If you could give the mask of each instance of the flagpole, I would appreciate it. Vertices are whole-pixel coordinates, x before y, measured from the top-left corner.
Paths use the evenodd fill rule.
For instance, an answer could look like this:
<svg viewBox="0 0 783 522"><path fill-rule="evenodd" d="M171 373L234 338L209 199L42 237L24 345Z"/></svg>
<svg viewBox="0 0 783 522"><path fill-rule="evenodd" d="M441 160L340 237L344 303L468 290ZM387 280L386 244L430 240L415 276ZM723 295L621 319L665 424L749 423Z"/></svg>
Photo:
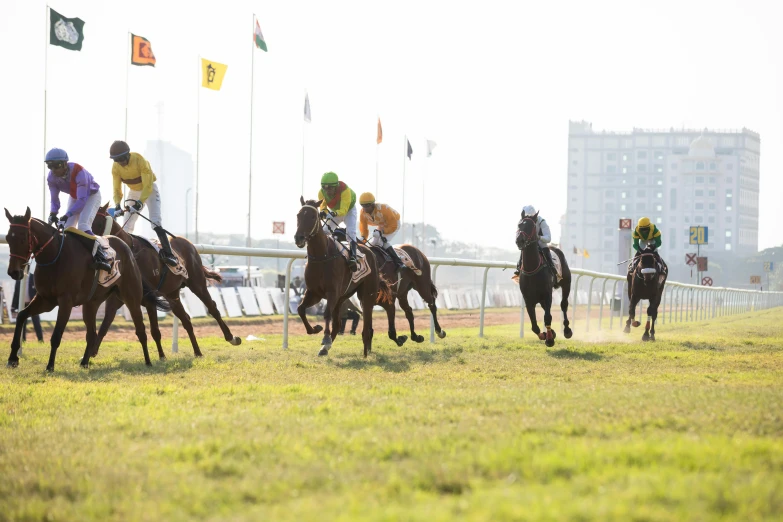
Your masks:
<svg viewBox="0 0 783 522"><path fill-rule="evenodd" d="M249 158L248 202L247 247L251 248L251 220L252 198L252 168L253 146L253 109L254 87L254 75L255 35L254 37L254 43L251 47L251 74L250 97L250 135ZM248 286L252 286L251 282L251 257L247 255L247 268ZM255 29L255 15L253 12L253 17L251 30L254 35Z"/></svg>
<svg viewBox="0 0 783 522"><path fill-rule="evenodd" d="M48 48L50 44L49 40L50 32L49 7L47 2L46 6L45 23L46 34L45 53L44 104L43 144L43 154L45 158L47 152L46 148L47 132L47 100L48 78ZM46 204L47 178L48 170L44 162L44 172L42 192L42 217L46 217Z"/></svg>
<svg viewBox="0 0 783 522"><path fill-rule="evenodd" d="M406 235L405 230L405 222L404 218L405 210L405 181L406 171L407 141L407 135L405 135L404 138L403 171L402 184L402 211L401 215L402 229L403 234L402 241L404 244Z"/></svg>
<svg viewBox="0 0 783 522"><path fill-rule="evenodd" d="M198 214L199 202L199 153L200 131L200 99L201 79L201 58L198 54L198 79L197 86L198 90L197 93L197 133L196 156L196 168L195 191L195 209L194 213L195 225L195 241L197 245L199 241Z"/></svg>
<svg viewBox="0 0 783 522"><path fill-rule="evenodd" d="M425 181L429 162L425 159L424 161L425 165L424 170L422 174L422 187L421 192L422 196L422 214L421 218L422 220L421 245L421 249L424 253L426 246L426 235L425 212ZM429 146L427 143L427 149L429 152Z"/></svg>
<svg viewBox="0 0 783 522"><path fill-rule="evenodd" d="M376 166L375 195L376 201L379 196L378 190L379 188L379 144L376 138ZM380 119L378 114L377 119L378 122L377 125L380 125ZM377 134L377 129L376 132Z"/></svg>
<svg viewBox="0 0 783 522"><path fill-rule="evenodd" d="M302 125L302 161L301 184L301 191L300 195L303 197L304 193L304 186L305 164L305 127L306 121L303 116ZM305 100L308 101L308 94L306 89L305 91L306 95Z"/></svg>
<svg viewBox="0 0 783 522"><path fill-rule="evenodd" d="M128 30L126 45L126 78L125 101L125 111L124 134L124 140L127 144L128 124L128 110L129 88L130 53L130 48L131 34ZM123 197L123 201L125 200L126 190L126 184L122 183Z"/></svg>

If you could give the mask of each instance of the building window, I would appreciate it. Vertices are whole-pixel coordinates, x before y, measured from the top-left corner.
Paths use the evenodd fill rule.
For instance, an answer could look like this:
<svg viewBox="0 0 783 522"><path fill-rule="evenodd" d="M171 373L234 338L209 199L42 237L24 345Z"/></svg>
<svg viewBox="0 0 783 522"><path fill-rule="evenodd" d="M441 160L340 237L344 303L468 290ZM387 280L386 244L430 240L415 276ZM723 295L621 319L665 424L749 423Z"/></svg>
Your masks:
<svg viewBox="0 0 783 522"><path fill-rule="evenodd" d="M716 204L714 203L709 203L709 207L707 207L711 210L715 210L716 208Z"/></svg>
<svg viewBox="0 0 783 522"><path fill-rule="evenodd" d="M637 151L637 159L646 159L647 157L647 152L645 151Z"/></svg>
<svg viewBox="0 0 783 522"><path fill-rule="evenodd" d="M572 177L577 177L577 173L570 173L569 176Z"/></svg>
<svg viewBox="0 0 783 522"><path fill-rule="evenodd" d="M663 210L663 206L661 205L656 205L656 211L661 212Z"/></svg>
<svg viewBox="0 0 783 522"><path fill-rule="evenodd" d="M614 198L615 195L614 190L606 190L605 193L605 197L610 198Z"/></svg>
<svg viewBox="0 0 783 522"><path fill-rule="evenodd" d="M609 161L616 161L616 153L608 153L606 159Z"/></svg>
<svg viewBox="0 0 783 522"><path fill-rule="evenodd" d="M726 198L731 198L733 197L732 190L733 189L727 189L726 192Z"/></svg>
<svg viewBox="0 0 783 522"><path fill-rule="evenodd" d="M620 210L622 211L626 211L627 209L626 205L625 204L621 204L623 205L620 205Z"/></svg>
<svg viewBox="0 0 783 522"><path fill-rule="evenodd" d="M689 224L690 222L690 217L688 216L684 216L684 223Z"/></svg>
<svg viewBox="0 0 783 522"><path fill-rule="evenodd" d="M663 179L659 179L661 178L657 179L656 184L660 186L664 185L663 184Z"/></svg>
<svg viewBox="0 0 783 522"><path fill-rule="evenodd" d="M732 209L733 208L729 205L726 206L726 211L731 211Z"/></svg>
<svg viewBox="0 0 783 522"><path fill-rule="evenodd" d="M628 168L624 166L622 168L622 173L624 174L628 173Z"/></svg>
<svg viewBox="0 0 783 522"><path fill-rule="evenodd" d="M663 160L664 156L662 151L655 151L654 154L655 159L658 160Z"/></svg>
<svg viewBox="0 0 783 522"><path fill-rule="evenodd" d="M702 176L699 176L695 177L695 183L699 184L703 184L705 180L706 179Z"/></svg>
<svg viewBox="0 0 783 522"><path fill-rule="evenodd" d="M716 195L716 191L714 190L709 190L708 192L708 196L713 197Z"/></svg>
<svg viewBox="0 0 783 522"><path fill-rule="evenodd" d="M639 189L641 190L637 190L636 196L640 198L642 198L646 196L646 191L643 189Z"/></svg>
<svg viewBox="0 0 783 522"><path fill-rule="evenodd" d="M687 237L689 237L690 233L689 228L685 228L687 229L684 229L684 235Z"/></svg>
<svg viewBox="0 0 783 522"><path fill-rule="evenodd" d="M621 191L621 197L622 199L626 199L627 195L627 192L623 191L622 193Z"/></svg>
<svg viewBox="0 0 783 522"><path fill-rule="evenodd" d="M614 260L613 255L612 253L604 253L603 259L607 262L610 262Z"/></svg>
<svg viewBox="0 0 783 522"><path fill-rule="evenodd" d="M644 164L638 164L637 167L637 172L646 172L646 165Z"/></svg>
<svg viewBox="0 0 783 522"><path fill-rule="evenodd" d="M576 160L572 160L572 165L577 165L578 163L578 161Z"/></svg>
<svg viewBox="0 0 783 522"><path fill-rule="evenodd" d="M672 163L671 166L671 170L677 170L677 165L676 163Z"/></svg>
<svg viewBox="0 0 783 522"><path fill-rule="evenodd" d="M660 192L660 191L656 193L656 198L661 199L662 199L663 195L663 192Z"/></svg>
<svg viewBox="0 0 783 522"><path fill-rule="evenodd" d="M724 179L727 184L732 184L733 182L733 178L731 177L728 177Z"/></svg>
<svg viewBox="0 0 783 522"><path fill-rule="evenodd" d="M732 235L732 231L730 230L726 230L725 233L725 237L731 237Z"/></svg>
<svg viewBox="0 0 783 522"><path fill-rule="evenodd" d="M611 228L607 228L606 230L605 228L604 235L607 236L612 236L614 232Z"/></svg>
<svg viewBox="0 0 783 522"><path fill-rule="evenodd" d="M627 153L623 153L622 155L622 159L623 161L627 161L628 159L628 155Z"/></svg>
<svg viewBox="0 0 783 522"><path fill-rule="evenodd" d="M571 198L572 203L573 202L577 202L578 199L576 197L572 197L574 198Z"/></svg>
<svg viewBox="0 0 783 522"><path fill-rule="evenodd" d="M608 212L613 212L615 207L614 203L609 202L611 203L605 203L605 210Z"/></svg>
<svg viewBox="0 0 783 522"><path fill-rule="evenodd" d="M714 176L710 176L709 179L709 183L711 184L715 184L716 182L716 178Z"/></svg>
<svg viewBox="0 0 783 522"><path fill-rule="evenodd" d="M696 170L703 170L705 169L705 165L704 162L696 162Z"/></svg>
<svg viewBox="0 0 783 522"><path fill-rule="evenodd" d="M725 246L725 250L728 251L732 250L732 246L731 243L726 243Z"/></svg>
<svg viewBox="0 0 783 522"><path fill-rule="evenodd" d="M698 197L703 197L704 195L704 191L702 190L695 190L695 196Z"/></svg>
<svg viewBox="0 0 783 522"><path fill-rule="evenodd" d="M662 224L662 219L661 217L657 217L656 220L656 224Z"/></svg>
<svg viewBox="0 0 783 522"><path fill-rule="evenodd" d="M671 188L670 191L670 210L676 210L677 206L676 203L677 195L677 191L675 188Z"/></svg>
<svg viewBox="0 0 783 522"><path fill-rule="evenodd" d="M669 234L669 248L671 249L675 249L676 247L676 229L670 229Z"/></svg>
<svg viewBox="0 0 783 522"><path fill-rule="evenodd" d="M676 176L671 176L670 178L670 182L673 183L677 183L678 181L678 177Z"/></svg>
<svg viewBox="0 0 783 522"><path fill-rule="evenodd" d="M638 177L637 180L637 184L644 185L642 184L646 184L646 178L644 177Z"/></svg>
<svg viewBox="0 0 783 522"><path fill-rule="evenodd" d="M708 218L708 222L711 223L715 223L716 221L715 216L709 216Z"/></svg>
<svg viewBox="0 0 783 522"><path fill-rule="evenodd" d="M727 216L726 218L725 216L725 222L728 223L732 223L732 218L731 216Z"/></svg>
<svg viewBox="0 0 783 522"><path fill-rule="evenodd" d="M655 165L654 168L655 172L660 173L664 172L663 171L663 166L661 165Z"/></svg>
<svg viewBox="0 0 783 522"><path fill-rule="evenodd" d="M696 202L698 203L695 203L695 209L698 210L703 210L704 208L704 204L700 202Z"/></svg>
<svg viewBox="0 0 783 522"><path fill-rule="evenodd" d="M696 223L702 223L703 221L703 217L701 216L695 216L694 221Z"/></svg>
<svg viewBox="0 0 783 522"><path fill-rule="evenodd" d="M607 173L616 173L616 166L614 165L608 165L607 168Z"/></svg>
<svg viewBox="0 0 783 522"><path fill-rule="evenodd" d="M712 162L709 165L709 170L714 171L717 169L716 163Z"/></svg>

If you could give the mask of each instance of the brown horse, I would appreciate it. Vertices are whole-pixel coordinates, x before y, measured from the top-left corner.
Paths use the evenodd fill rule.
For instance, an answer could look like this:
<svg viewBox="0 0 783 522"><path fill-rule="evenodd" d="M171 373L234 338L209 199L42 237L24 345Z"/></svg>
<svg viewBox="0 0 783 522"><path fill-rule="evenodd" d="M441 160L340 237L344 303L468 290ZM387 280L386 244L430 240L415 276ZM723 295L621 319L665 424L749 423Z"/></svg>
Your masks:
<svg viewBox="0 0 783 522"><path fill-rule="evenodd" d="M627 278L628 294L630 302L628 319L623 333L630 333L630 326L638 327L641 323L635 320L635 309L640 300L645 299L649 301L649 305L647 309L647 320L642 341L655 341L655 323L657 319L657 312L660 304L668 274L668 269L665 263L652 250L646 249L641 251L639 258L635 265L631 265ZM660 259L661 267L656 261Z"/></svg>
<svg viewBox="0 0 783 522"><path fill-rule="evenodd" d="M571 338L572 334L567 315L568 303L571 281L571 273L562 251L550 246L551 253L558 256L561 266L563 279L558 283L544 260L544 254L539 251L539 237L537 221L538 215L526 216L523 210L522 217L519 223L516 241L517 245L522 251L522 268L520 272L519 285L531 323L531 329L540 339L545 341L547 348L555 345L556 332L551 328L552 317L550 311L552 300L553 288L560 287L562 292L561 307L563 317L564 337ZM544 311L544 320L546 333L541 332L537 323L535 307L540 303Z"/></svg>
<svg viewBox="0 0 783 522"><path fill-rule="evenodd" d="M97 338L95 329L97 311L100 304L116 293L127 304L134 322L136 334L142 346L146 365L151 365L143 319L140 308L144 300L153 299L147 292L130 248L118 238L108 236L110 247L115 250L121 275L115 284L108 288L95 283L92 253L86 239L70 234L63 234L44 222L31 217L28 207L24 216L12 216L6 208L6 215L11 225L6 237L10 251L8 274L14 280L22 279L25 266L33 256L38 263L34 274L37 294L25 308L19 312L8 362L8 367L17 367L19 360L20 336L28 316L50 312L55 306L59 306L55 328L51 337L51 348L47 371L54 371L56 353L73 307L82 305L83 319L86 329L87 344L81 365L88 368L91 350Z"/></svg>
<svg viewBox="0 0 783 522"><path fill-rule="evenodd" d="M402 269L398 280L394 264L388 255L379 247L370 247L376 258L376 262L383 277L388 281L397 281L389 285L392 293L391 302L377 302L379 306L383 307L387 314L389 328L388 337L401 347L407 340L407 336L397 336L395 324L395 310L394 300L397 299L409 323L412 340L418 343L424 342L424 336L416 334L414 327L414 315L407 296L410 289L414 288L428 306L433 317L435 330L439 338L444 338L447 334L438 323L436 300L438 291L431 278L431 268L427 257L417 248L409 244L405 244L400 247L411 259L415 267L421 271L421 275L416 275L411 269L407 268Z"/></svg>
<svg viewBox="0 0 783 522"><path fill-rule="evenodd" d="M133 252L145 283L170 303L171 310L180 321L187 332L196 357L202 357L191 321L180 300L180 288L187 287L203 302L210 314L218 323L224 335L225 340L235 346L241 344L241 338L233 336L229 328L222 319L218 310L207 289L207 280L222 281L220 274L203 266L201 258L193 244L185 238L175 236L171 240L172 248L180 255L188 274L187 279L172 273L153 247L145 240L127 233L113 218L110 233L125 242ZM107 312L101 325L95 350L93 355L97 355L98 349L112 322L116 311L122 304L117 298L107 301ZM157 347L160 360L166 358L161 345L161 336L155 307L147 304L146 308L150 324L151 333ZM107 213L108 203L100 208L93 222L93 230L104 231L109 217Z"/></svg>
<svg viewBox="0 0 783 522"><path fill-rule="evenodd" d="M343 302L356 292L361 303L364 321L362 333L365 358L371 352L373 332L372 325L372 311L380 293L382 300L390 300L391 296L388 284L378 270L374 256L366 246L358 245L358 250L364 254L371 272L358 282L352 282L352 273L340 250L343 246L324 233L319 215L319 208L322 202L300 198L301 208L297 215L297 229L294 237L297 247L302 248L307 246L307 263L304 274L306 289L298 308L298 312L308 334L312 335L323 331L321 325L311 326L306 317L306 310L326 297L327 303L324 313L326 327L319 356L327 355L330 348L340 329L340 312Z"/></svg>

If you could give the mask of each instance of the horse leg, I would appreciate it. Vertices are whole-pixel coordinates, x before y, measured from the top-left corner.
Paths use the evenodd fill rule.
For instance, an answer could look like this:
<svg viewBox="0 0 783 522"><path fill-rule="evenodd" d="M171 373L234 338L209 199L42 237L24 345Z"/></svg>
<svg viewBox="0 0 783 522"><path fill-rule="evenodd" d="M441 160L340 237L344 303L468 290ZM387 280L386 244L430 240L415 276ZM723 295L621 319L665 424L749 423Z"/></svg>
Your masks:
<svg viewBox="0 0 783 522"><path fill-rule="evenodd" d="M320 301L320 297L316 295L312 290L306 289L298 306L297 311L308 335L312 335L320 332L324 329L320 324L312 327L306 317L306 309L314 305Z"/></svg>
<svg viewBox="0 0 783 522"><path fill-rule="evenodd" d="M573 333L570 327L570 323L568 319L567 312L569 304L568 300L570 293L570 280L563 279L561 283L561 294L562 296L560 305L563 315L563 333L565 338L568 339L572 337Z"/></svg>
<svg viewBox="0 0 783 522"><path fill-rule="evenodd" d="M146 309L150 325L150 329L151 335L156 344L160 361L161 360L165 360L166 357L161 344L161 334L158 322L157 314L157 310L154 303L145 302L145 309Z"/></svg>
<svg viewBox="0 0 783 522"><path fill-rule="evenodd" d="M38 315L52 310L55 305L54 301L47 300L36 295L27 306L19 312L11 345L11 352L6 366L13 368L17 367L19 362L18 353L21 343L21 336L26 324L27 318L32 315Z"/></svg>
<svg viewBox="0 0 783 522"><path fill-rule="evenodd" d="M180 321L187 333L193 348L195 357L202 357L202 352L201 352L195 335L190 317L185 310L180 299L168 297L172 312Z"/></svg>
<svg viewBox="0 0 783 522"><path fill-rule="evenodd" d="M537 323L535 307L536 303L531 300L525 300L525 304L531 324L531 329L533 333L537 335L540 340L545 340L545 335L541 333L540 329Z"/></svg>
<svg viewBox="0 0 783 522"><path fill-rule="evenodd" d="M100 327L96 341L92 348L90 355L93 357L97 357L99 348L104 338L115 318L118 310L123 304L118 295L113 293L106 301L105 310L105 314Z"/></svg>
<svg viewBox="0 0 783 522"><path fill-rule="evenodd" d="M335 312L332 317L332 322L330 336L332 343L334 342L338 334L342 328L342 320L340 312L342 308L342 305L345 299L341 299L335 306Z"/></svg>
<svg viewBox="0 0 783 522"><path fill-rule="evenodd" d="M332 345L331 328L331 320L333 314L339 314L339 309L335 309L335 305L337 300L336 296L332 295L326 295L327 302L324 311L324 319L325 325L324 336L322 342L322 347L318 354L320 356L328 355L328 352Z"/></svg>
<svg viewBox="0 0 783 522"><path fill-rule="evenodd" d="M61 339L73 308L70 296L58 296L58 314L54 330L51 337L50 350L50 357L47 366L47 371L52 372L54 371L54 366L57 350L61 342ZM20 324L24 325L24 321Z"/></svg>
<svg viewBox="0 0 783 522"><path fill-rule="evenodd" d="M210 315L215 319L224 335L224 339L234 346L241 345L241 338L233 336L229 328L220 316L220 313L215 303L212 299L207 289L206 284L202 285L204 286L187 285L195 295L200 299L207 309Z"/></svg>
<svg viewBox="0 0 783 522"><path fill-rule="evenodd" d="M544 320L546 331L545 340L545 344L548 348L554 346L555 332L552 330L551 325L552 317L551 313L552 295L550 291L545 298L544 302L542 305L544 309Z"/></svg>
<svg viewBox="0 0 783 522"><path fill-rule="evenodd" d="M359 296L362 307L363 317L363 325L362 336L364 351L364 357L366 358L372 349L372 341L373 335L372 320L373 308L375 304L377 293L377 288L375 292L371 291L363 285L360 288Z"/></svg>
<svg viewBox="0 0 783 522"><path fill-rule="evenodd" d="M400 292L397 297L401 307L409 323L411 334L411 339L417 343L422 343L424 340L424 336L416 334L414 326L414 315L411 307L408 301L408 293L407 289Z"/></svg>
<svg viewBox="0 0 783 522"><path fill-rule="evenodd" d="M647 328L649 328L649 335L648 339L642 339L644 340L655 341L655 323L657 319L657 315L658 309L660 302L660 296L654 301L656 302L651 301L647 311L648 313L648 317L645 335L647 335Z"/></svg>
<svg viewBox="0 0 783 522"><path fill-rule="evenodd" d="M626 322L626 325L624 329L624 333L630 333L630 326L633 324L634 327L638 327L640 323L637 321L635 321L635 309L640 299L634 296L630 299L629 312L629 316Z"/></svg>
<svg viewBox="0 0 783 522"><path fill-rule="evenodd" d="M84 354L80 364L81 364L82 368L89 368L89 360L93 345L97 341L96 322L96 318L98 306L94 301L89 301L83 305L82 309L83 315L83 322L85 326L86 334L86 345Z"/></svg>
<svg viewBox="0 0 783 522"><path fill-rule="evenodd" d="M422 284L416 284L415 287L422 299L427 305L432 315L434 328L437 335L441 339L446 336L446 332L441 327L438 321L437 316L436 294L437 290L429 278L429 274L427 274L427 280Z"/></svg>
<svg viewBox="0 0 783 522"><path fill-rule="evenodd" d="M397 336L396 332L395 317L396 311L394 303L382 303L381 305L386 312L388 320L388 337L397 344L398 347L401 347L407 341L408 337L403 335Z"/></svg>
<svg viewBox="0 0 783 522"><path fill-rule="evenodd" d="M128 304L128 309L131 315L135 328L135 332L138 339L142 346L146 366L151 366L151 362L147 344L147 337L140 306L138 304L134 305Z"/></svg>

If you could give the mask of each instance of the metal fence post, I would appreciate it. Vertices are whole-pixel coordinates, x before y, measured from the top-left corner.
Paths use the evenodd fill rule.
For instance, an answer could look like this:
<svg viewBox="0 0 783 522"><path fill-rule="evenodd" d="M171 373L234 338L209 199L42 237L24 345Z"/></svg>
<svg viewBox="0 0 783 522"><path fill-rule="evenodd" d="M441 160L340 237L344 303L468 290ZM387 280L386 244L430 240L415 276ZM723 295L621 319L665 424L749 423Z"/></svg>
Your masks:
<svg viewBox="0 0 783 522"><path fill-rule="evenodd" d="M586 321L586 327L585 331L589 333L590 321L590 317L592 301L592 294L593 284L595 280L595 277L591 276L588 292L587 312Z"/></svg>
<svg viewBox="0 0 783 522"><path fill-rule="evenodd" d="M290 307L290 295L291 273L292 264L294 263L295 259L291 258L287 264L286 269L285 278L284 301L283 334L283 349L288 349L288 323Z"/></svg>
<svg viewBox="0 0 783 522"><path fill-rule="evenodd" d="M615 280L614 283L612 293L612 304L610 310L610 330L614 329L613 328L614 312L614 301L616 293L617 287L619 280ZM620 301L622 301L622 296L620 296Z"/></svg>
<svg viewBox="0 0 783 522"><path fill-rule="evenodd" d="M485 304L487 288L487 282L488 272L491 267L486 267L484 270L482 287L482 291L480 307L480 324L479 337L483 338L484 327L485 309Z"/></svg>
<svg viewBox="0 0 783 522"><path fill-rule="evenodd" d="M583 275L579 274L577 277L574 287L573 312L572 328L575 327L577 319L578 301L578 288L579 282Z"/></svg>
<svg viewBox="0 0 783 522"><path fill-rule="evenodd" d="M605 296L605 290L608 279L604 278L602 283L600 303L599 312L599 317L598 330L600 331L602 328L602 324L603 312Z"/></svg>
<svg viewBox="0 0 783 522"><path fill-rule="evenodd" d="M520 338L524 338L524 318L526 310L526 306L525 304L524 297L523 295L521 299L520 316Z"/></svg>
<svg viewBox="0 0 783 522"><path fill-rule="evenodd" d="M430 342L431 344L435 342L435 336L434 317L430 313ZM432 265L431 278L432 283L434 284L436 279L436 275L438 268L442 265L438 264Z"/></svg>

